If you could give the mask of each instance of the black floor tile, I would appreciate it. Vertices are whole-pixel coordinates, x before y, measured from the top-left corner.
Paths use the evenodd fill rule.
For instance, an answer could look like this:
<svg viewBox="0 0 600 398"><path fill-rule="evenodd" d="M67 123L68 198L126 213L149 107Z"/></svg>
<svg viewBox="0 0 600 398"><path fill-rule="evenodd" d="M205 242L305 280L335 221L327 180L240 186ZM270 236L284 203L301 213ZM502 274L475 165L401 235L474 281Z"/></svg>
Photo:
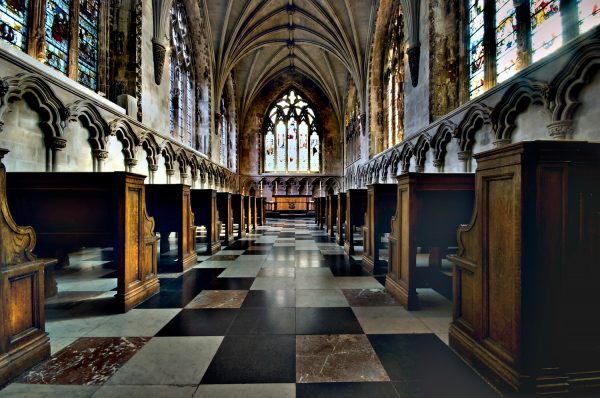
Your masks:
<svg viewBox="0 0 600 398"><path fill-rule="evenodd" d="M236 260L239 256L240 255L214 255L209 258L209 261L232 261Z"/></svg>
<svg viewBox="0 0 600 398"><path fill-rule="evenodd" d="M162 291L157 294L149 298L135 308L140 309L153 309L176 308L183 308L195 297L190 294L185 294L181 292L171 291Z"/></svg>
<svg viewBox="0 0 600 398"><path fill-rule="evenodd" d="M418 397L440 396L449 397L464 397L469 396L486 398L499 396L495 391L440 340L433 334L407 334L403 335L369 335L368 337L389 376L399 390L401 396Z"/></svg>
<svg viewBox="0 0 600 398"><path fill-rule="evenodd" d="M364 333L352 310L349 308L296 308L296 334L301 335L349 334L360 334Z"/></svg>
<svg viewBox="0 0 600 398"><path fill-rule="evenodd" d="M254 278L216 278L208 285L207 290L249 290L254 281Z"/></svg>
<svg viewBox="0 0 600 398"><path fill-rule="evenodd" d="M225 337L202 379L202 384L232 384L255 383L295 383L295 335L271 335L267 336L235 335Z"/></svg>
<svg viewBox="0 0 600 398"><path fill-rule="evenodd" d="M229 335L240 334L244 335L251 334L267 335L282 334L295 334L295 308L272 308L245 308L240 310L238 315L231 326L228 333Z"/></svg>
<svg viewBox="0 0 600 398"><path fill-rule="evenodd" d="M399 398L392 383L386 382L345 383L337 382L335 383L300 383L296 384L296 398L363 398L367 397L388 398ZM400 395L400 398L413 398L412 395ZM443 394L438 397L443 397Z"/></svg>
<svg viewBox="0 0 600 398"><path fill-rule="evenodd" d="M235 309L184 309L178 314L158 332L156 336L224 336L240 310Z"/></svg>
<svg viewBox="0 0 600 398"><path fill-rule="evenodd" d="M277 307L295 307L295 290L250 290L247 295L242 305L242 308L254 308Z"/></svg>

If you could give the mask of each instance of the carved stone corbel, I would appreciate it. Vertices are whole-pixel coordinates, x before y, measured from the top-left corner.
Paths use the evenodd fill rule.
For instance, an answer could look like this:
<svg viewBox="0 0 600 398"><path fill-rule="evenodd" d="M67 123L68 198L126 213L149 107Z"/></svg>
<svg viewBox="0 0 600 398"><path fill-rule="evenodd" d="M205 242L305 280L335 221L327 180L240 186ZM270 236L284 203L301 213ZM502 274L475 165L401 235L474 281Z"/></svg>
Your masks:
<svg viewBox="0 0 600 398"><path fill-rule="evenodd" d="M561 120L563 121L558 121L550 123L547 127L550 136L555 139L559 140L563 140L567 138L572 136L574 132L574 125L572 120Z"/></svg>
<svg viewBox="0 0 600 398"><path fill-rule="evenodd" d="M412 86L417 88L419 76L420 54L420 43L407 50L409 70L411 77Z"/></svg>
<svg viewBox="0 0 600 398"><path fill-rule="evenodd" d="M159 85L161 84L165 60L166 52L169 45L170 35L170 23L169 19L172 6L172 0L153 0L153 34L152 43L154 67L155 84Z"/></svg>

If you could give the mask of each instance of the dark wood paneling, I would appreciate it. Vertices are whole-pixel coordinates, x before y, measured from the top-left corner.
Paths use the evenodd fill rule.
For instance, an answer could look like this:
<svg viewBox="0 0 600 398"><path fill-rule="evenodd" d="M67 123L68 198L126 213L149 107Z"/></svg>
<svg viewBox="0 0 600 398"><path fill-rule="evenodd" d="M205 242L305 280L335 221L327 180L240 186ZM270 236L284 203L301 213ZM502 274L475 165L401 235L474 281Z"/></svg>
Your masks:
<svg viewBox="0 0 600 398"><path fill-rule="evenodd" d="M217 207L217 191L210 189L193 189L191 192L191 208L195 215L195 225L200 226L205 226L207 231L207 254L213 254L220 251L221 247L219 236L219 213Z"/></svg>
<svg viewBox="0 0 600 398"><path fill-rule="evenodd" d="M396 210L397 187L396 184L372 184L368 186L367 207L363 229L363 237L364 247L362 265L371 272L375 271L379 273L381 271L387 272L387 263L380 261L379 254L381 247L381 238L383 234L391 232L391 219Z"/></svg>

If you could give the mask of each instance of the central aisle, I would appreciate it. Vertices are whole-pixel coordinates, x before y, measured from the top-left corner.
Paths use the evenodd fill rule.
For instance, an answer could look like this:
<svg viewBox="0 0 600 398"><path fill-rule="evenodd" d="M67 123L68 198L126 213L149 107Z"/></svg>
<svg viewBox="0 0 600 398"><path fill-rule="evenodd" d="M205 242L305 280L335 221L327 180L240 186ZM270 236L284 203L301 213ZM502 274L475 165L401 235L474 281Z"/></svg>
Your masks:
<svg viewBox="0 0 600 398"><path fill-rule="evenodd" d="M11 385L0 394L26 392L60 396L195 397L461 397L494 397L499 396L446 346L450 302L429 290L420 291L425 309L411 313L405 311L385 290L379 280L366 274L358 261L349 258L310 219L269 220L267 226L211 257L200 257L201 262L184 274L161 275L161 292L127 314L94 316L65 320L57 315L47 323L52 340L69 338L71 344L19 380L18 384Z"/></svg>

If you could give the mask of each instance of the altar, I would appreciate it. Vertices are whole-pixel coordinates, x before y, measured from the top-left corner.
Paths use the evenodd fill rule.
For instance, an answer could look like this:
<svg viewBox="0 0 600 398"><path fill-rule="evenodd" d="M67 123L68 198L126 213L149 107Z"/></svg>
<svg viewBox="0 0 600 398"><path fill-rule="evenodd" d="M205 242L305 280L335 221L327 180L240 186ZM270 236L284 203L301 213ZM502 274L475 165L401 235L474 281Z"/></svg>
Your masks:
<svg viewBox="0 0 600 398"><path fill-rule="evenodd" d="M284 215L285 214L307 214L314 210L314 206L313 197L309 195L273 195L272 200L267 203L267 211L274 214Z"/></svg>

